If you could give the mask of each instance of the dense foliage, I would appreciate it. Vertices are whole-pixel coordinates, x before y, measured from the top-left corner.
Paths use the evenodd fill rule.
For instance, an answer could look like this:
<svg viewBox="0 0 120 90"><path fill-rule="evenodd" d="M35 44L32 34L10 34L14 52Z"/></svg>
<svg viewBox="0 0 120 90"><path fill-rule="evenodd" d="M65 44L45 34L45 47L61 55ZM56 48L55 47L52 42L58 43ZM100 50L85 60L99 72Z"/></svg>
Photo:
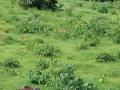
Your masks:
<svg viewBox="0 0 120 90"><path fill-rule="evenodd" d="M3 66L9 68L16 68L20 67L20 65L19 61L12 57L8 58L7 58L0 64Z"/></svg>
<svg viewBox="0 0 120 90"><path fill-rule="evenodd" d="M57 5L57 0L20 0L19 3L20 5L26 8L33 7L35 7L39 9L50 9L55 10L57 7L56 3Z"/></svg>
<svg viewBox="0 0 120 90"><path fill-rule="evenodd" d="M108 62L115 61L116 60L114 56L110 54L106 53L101 53L103 54L98 55L96 59L98 62Z"/></svg>
<svg viewBox="0 0 120 90"><path fill-rule="evenodd" d="M51 45L47 44L39 45L41 44L37 44L33 46L33 51L36 55L48 57L54 57L59 55L60 53L61 55L61 49L58 48L58 47Z"/></svg>
<svg viewBox="0 0 120 90"><path fill-rule="evenodd" d="M59 68L59 71L56 71L55 74L52 73L45 69L49 69L49 67L46 68L45 62L42 62L40 61L41 64L44 64L45 68L44 69L40 68L44 66L42 65L43 66L38 66L37 64L37 68L36 68L28 73L29 81L32 83L36 84L40 84L53 87L56 89L58 89L65 90L63 89L70 90L96 90L94 85L93 83L89 83L85 85L85 83L81 78L77 78L75 75L75 69L73 65L63 65L59 67L59 65L56 67Z"/></svg>

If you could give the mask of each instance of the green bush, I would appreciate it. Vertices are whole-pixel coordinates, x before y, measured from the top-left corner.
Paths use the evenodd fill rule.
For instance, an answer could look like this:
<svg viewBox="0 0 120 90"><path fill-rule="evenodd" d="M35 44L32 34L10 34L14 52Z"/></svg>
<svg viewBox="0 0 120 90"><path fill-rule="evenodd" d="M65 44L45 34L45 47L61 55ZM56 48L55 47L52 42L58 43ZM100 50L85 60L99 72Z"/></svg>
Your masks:
<svg viewBox="0 0 120 90"><path fill-rule="evenodd" d="M86 90L84 87L84 83L83 79L79 78L78 79L75 75L75 67L72 65L64 65L66 66L62 66L62 67L58 73L58 76L57 74L60 84L62 84L62 85L65 89L65 86L67 90Z"/></svg>
<svg viewBox="0 0 120 90"><path fill-rule="evenodd" d="M119 59L120 59L120 50L117 54Z"/></svg>
<svg viewBox="0 0 120 90"><path fill-rule="evenodd" d="M84 39L86 40L80 44L76 45L75 50L77 51L86 50L90 48L91 47L97 47L100 43L100 38L99 40L96 36L95 38L88 39Z"/></svg>
<svg viewBox="0 0 120 90"><path fill-rule="evenodd" d="M93 83L89 82L90 83L86 83L84 87L85 89L86 90L96 90L96 88Z"/></svg>
<svg viewBox="0 0 120 90"><path fill-rule="evenodd" d="M58 73L58 77L61 83L62 84L66 86L68 86L70 81L74 80L75 79L74 70L73 66L67 65L65 65L65 67L64 65Z"/></svg>
<svg viewBox="0 0 120 90"><path fill-rule="evenodd" d="M39 69L36 69L29 71L28 76L29 81L34 84L41 84L46 85L50 80L50 74L47 72L43 71L38 68Z"/></svg>
<svg viewBox="0 0 120 90"><path fill-rule="evenodd" d="M75 66L73 65L65 65L67 64L63 65L63 64L58 65L54 63L55 64L50 64L48 67L48 64L46 68L46 65L43 61L42 64L40 60L40 64L37 64L35 68L28 73L28 78L31 83L36 84L40 84L52 87L55 88L52 90L93 90L91 89L96 90L94 89L93 88L94 85L93 84L89 84L85 86L84 86L85 84L83 80L84 79L78 78L75 76ZM59 68L55 71L54 75L50 70L50 67L55 68ZM57 65L57 67L53 67L55 66Z"/></svg>
<svg viewBox="0 0 120 90"><path fill-rule="evenodd" d="M57 5L57 0L19 0L19 5L20 5L25 8L28 8L35 7L39 9L50 9L55 10L57 7L56 3Z"/></svg>
<svg viewBox="0 0 120 90"><path fill-rule="evenodd" d="M29 21L22 21L16 25L17 29L19 33L41 33L45 35L46 35L51 31L52 31L53 28L51 27L52 26L45 23L39 21L33 20L35 21L31 20L27 20Z"/></svg>
<svg viewBox="0 0 120 90"><path fill-rule="evenodd" d="M89 22L85 25L85 29L84 31L85 37L86 35L89 39L90 38L94 36L98 36L96 37L101 36L107 36L105 35L109 34L111 28L109 26L109 21L108 23L109 19L107 17L97 16L99 17L94 17L94 18L89 21L91 22Z"/></svg>
<svg viewBox="0 0 120 90"><path fill-rule="evenodd" d="M113 41L116 43L120 44L120 31L117 31L113 36Z"/></svg>
<svg viewBox="0 0 120 90"><path fill-rule="evenodd" d="M60 54L61 54L61 50L57 47L52 45L46 44L42 44L44 45L34 45L33 50L33 51L36 55L48 57L54 57Z"/></svg>
<svg viewBox="0 0 120 90"><path fill-rule="evenodd" d="M8 58L7 58L0 64L4 67L11 68L16 68L20 67L20 65L19 61L12 57Z"/></svg>
<svg viewBox="0 0 120 90"><path fill-rule="evenodd" d="M108 53L103 53L99 55L98 55L96 59L97 62L109 62L117 60L116 59L114 56Z"/></svg>
<svg viewBox="0 0 120 90"><path fill-rule="evenodd" d="M34 46L35 45L40 44L44 44L45 43L43 39L39 38L34 38L36 39L32 39L25 42L26 46L28 50L32 50Z"/></svg>
<svg viewBox="0 0 120 90"><path fill-rule="evenodd" d="M40 60L38 63L37 61L36 68L42 69L40 70L48 69L50 65L49 63L51 63L45 60Z"/></svg>
<svg viewBox="0 0 120 90"><path fill-rule="evenodd" d="M109 11L109 9L107 5L105 4L101 4L98 9L98 12L103 13L108 13Z"/></svg>

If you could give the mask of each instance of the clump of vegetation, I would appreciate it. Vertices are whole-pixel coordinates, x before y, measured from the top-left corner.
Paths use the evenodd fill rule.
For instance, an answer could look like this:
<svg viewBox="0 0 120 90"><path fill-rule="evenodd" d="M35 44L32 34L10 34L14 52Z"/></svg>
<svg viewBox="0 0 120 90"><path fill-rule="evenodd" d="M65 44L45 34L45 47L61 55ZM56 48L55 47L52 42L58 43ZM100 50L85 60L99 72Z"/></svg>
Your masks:
<svg viewBox="0 0 120 90"><path fill-rule="evenodd" d="M49 62L45 60L41 60L34 66L37 68L42 69L40 70L48 69L50 65L50 62Z"/></svg>
<svg viewBox="0 0 120 90"><path fill-rule="evenodd" d="M19 61L12 57L8 57L10 58L6 58L1 64L3 67L12 68L16 68L20 67L20 65Z"/></svg>
<svg viewBox="0 0 120 90"><path fill-rule="evenodd" d="M89 39L85 38L84 42L79 43L81 44L76 45L76 48L75 46L76 51L86 50L90 48L91 47L97 47L100 43L100 39L96 37Z"/></svg>
<svg viewBox="0 0 120 90"><path fill-rule="evenodd" d="M98 36L96 37L101 36L99 37L106 36L108 33L109 35L110 26L109 28L109 24L108 20L109 22L108 18L100 16L101 17L95 17L91 20L90 21L90 22L85 25L85 28L84 33L86 36L86 37L90 38L94 36Z"/></svg>
<svg viewBox="0 0 120 90"><path fill-rule="evenodd" d="M28 50L32 50L34 46L35 45L40 44L44 44L46 42L42 39L40 38L36 38L34 39L29 40L26 42L26 46Z"/></svg>
<svg viewBox="0 0 120 90"><path fill-rule="evenodd" d="M69 88L73 86L69 86L70 84L70 83L74 85L74 83L73 83L75 79L74 70L73 66L65 65L65 67L64 65L58 73L58 78L60 81L60 83Z"/></svg>
<svg viewBox="0 0 120 90"><path fill-rule="evenodd" d="M46 44L42 44L44 45L34 45L33 50L33 51L36 55L48 57L54 57L59 55L60 53L61 55L61 49L60 49L57 47L52 45Z"/></svg>
<svg viewBox="0 0 120 90"><path fill-rule="evenodd" d="M89 82L85 84L85 90L96 90L96 88L93 83Z"/></svg>
<svg viewBox="0 0 120 90"><path fill-rule="evenodd" d="M57 0L19 0L19 5L20 5L25 8L30 8L35 7L39 9L50 9L55 10L57 7L56 3L57 5Z"/></svg>
<svg viewBox="0 0 120 90"><path fill-rule="evenodd" d="M50 73L48 72L43 71L38 68L38 70L36 67L36 69L29 71L28 76L29 81L34 84L41 84L46 85L50 80Z"/></svg>
<svg viewBox="0 0 120 90"><path fill-rule="evenodd" d="M41 33L45 35L49 34L47 33L51 31L52 31L52 27L49 25L45 23L39 21L33 20L30 20L26 21L22 21L18 24L17 24L16 28L17 27L19 33Z"/></svg>
<svg viewBox="0 0 120 90"><path fill-rule="evenodd" d="M108 6L105 4L101 4L99 8L98 7L98 12L103 13L108 13L109 11Z"/></svg>
<svg viewBox="0 0 120 90"><path fill-rule="evenodd" d="M40 84L53 87L56 89L59 89L57 88L64 90L62 89L73 90L95 90L94 84L90 83L92 84L87 84L86 86L83 80L84 79L78 78L75 76L75 67L72 65L65 65L59 66L59 65L56 67L60 69L54 74L50 72L49 71L48 73L49 69L48 67L44 69L39 69L39 66L33 70L28 73L29 81L32 83L36 84Z"/></svg>
<svg viewBox="0 0 120 90"><path fill-rule="evenodd" d="M114 42L119 44L120 42L120 31L117 31L113 36L113 40Z"/></svg>
<svg viewBox="0 0 120 90"><path fill-rule="evenodd" d="M98 55L96 59L97 62L109 62L117 60L116 59L114 56L108 53L103 53L99 55Z"/></svg>
<svg viewBox="0 0 120 90"><path fill-rule="evenodd" d="M120 50L117 54L119 59L120 59Z"/></svg>

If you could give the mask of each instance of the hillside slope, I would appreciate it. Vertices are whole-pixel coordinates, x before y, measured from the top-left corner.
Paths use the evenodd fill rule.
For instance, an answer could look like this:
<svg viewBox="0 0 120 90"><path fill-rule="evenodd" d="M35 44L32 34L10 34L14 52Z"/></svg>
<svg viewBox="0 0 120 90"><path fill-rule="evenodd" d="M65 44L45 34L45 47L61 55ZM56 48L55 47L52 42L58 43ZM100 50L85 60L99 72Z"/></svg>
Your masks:
<svg viewBox="0 0 120 90"><path fill-rule="evenodd" d="M44 60L49 61L52 65L49 70L51 72L56 73L57 69L59 71L58 67L56 68L57 65L62 67L62 64L68 65L75 65L75 76L79 77L83 79L85 83L92 82L96 88L96 90L120 90L120 27L120 2L107 2L103 3L97 2L93 2L78 0L59 0L59 4L61 7L55 11L47 10L39 10L35 8L25 9L19 6L17 0L0 0L0 90L16 90L22 86L29 85L35 87L39 87L43 90L58 90L53 87L40 84L34 84L29 81L28 75L29 71L34 69L36 65L39 61ZM7 67L7 62L3 62L7 59L10 60L17 60L21 64L19 68L13 68L10 63ZM107 53L111 55L110 57L108 55L106 62L103 55L102 62L97 62L96 59L102 53ZM61 53L57 56L56 54L58 53L56 48L60 49ZM50 50L48 48L43 45L50 44ZM115 58L115 61L111 61L111 56L112 57ZM63 88L62 90L68 90ZM37 51L36 49L37 46ZM109 61L110 58L110 62Z"/></svg>

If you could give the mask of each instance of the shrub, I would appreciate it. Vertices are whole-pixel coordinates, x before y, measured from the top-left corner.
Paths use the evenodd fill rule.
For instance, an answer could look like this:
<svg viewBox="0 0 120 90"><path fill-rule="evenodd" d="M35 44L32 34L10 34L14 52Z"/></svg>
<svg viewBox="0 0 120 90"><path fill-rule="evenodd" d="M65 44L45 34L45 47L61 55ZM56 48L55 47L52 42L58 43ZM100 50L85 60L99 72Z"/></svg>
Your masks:
<svg viewBox="0 0 120 90"><path fill-rule="evenodd" d="M79 78L76 80L76 83L75 90L84 90L84 83L83 79Z"/></svg>
<svg viewBox="0 0 120 90"><path fill-rule="evenodd" d="M41 84L45 85L49 82L50 78L50 74L47 72L43 71L38 68L38 69L31 70L28 74L28 78L31 83L36 84Z"/></svg>
<svg viewBox="0 0 120 90"><path fill-rule="evenodd" d="M36 65L36 68L38 68L42 70L47 69L48 69L50 65L49 62L48 62L44 60L40 60Z"/></svg>
<svg viewBox="0 0 120 90"><path fill-rule="evenodd" d="M52 27L49 25L45 23L34 20L35 21L31 20L33 21L29 20L31 21L22 21L18 24L16 26L19 33L41 33L45 35L48 35L49 32L52 31Z"/></svg>
<svg viewBox="0 0 120 90"><path fill-rule="evenodd" d="M84 87L85 89L86 90L96 90L96 88L93 83L89 82L91 83L86 83Z"/></svg>
<svg viewBox="0 0 120 90"><path fill-rule="evenodd" d="M8 57L10 58L6 58L1 64L3 66L9 68L16 68L20 67L20 65L19 61L18 61L14 58L12 57Z"/></svg>
<svg viewBox="0 0 120 90"><path fill-rule="evenodd" d="M118 53L118 57L120 60L120 50Z"/></svg>
<svg viewBox="0 0 120 90"><path fill-rule="evenodd" d="M113 40L114 42L119 44L120 42L120 31L117 31L113 36Z"/></svg>
<svg viewBox="0 0 120 90"><path fill-rule="evenodd" d="M58 75L57 75L60 83L60 85L61 83L64 88L67 87L67 90L84 90L84 83L83 79L79 78L77 80L77 77L75 75L74 70L75 72L75 67L72 65L66 65L62 67L58 73Z"/></svg>
<svg viewBox="0 0 120 90"><path fill-rule="evenodd" d="M47 64L47 69L45 64L45 68L44 69L40 69L38 68L39 66L37 63L38 67L36 67L36 68L32 70L28 73L29 81L34 84L40 84L52 87L55 89L53 90L92 90L93 86L94 85L90 84L86 86L84 86L84 82L83 79L79 78L78 79L75 75L75 66L73 65L60 65L62 64L58 65L56 63L58 69L56 70L58 71L54 71L57 73L52 74L54 73L51 73L50 69ZM54 65L53 66L51 63L50 67L52 65L52 69ZM88 89L89 88L91 89Z"/></svg>
<svg viewBox="0 0 120 90"><path fill-rule="evenodd" d="M103 13L108 13L109 11L108 6L105 4L101 4L99 8L98 7L98 12Z"/></svg>
<svg viewBox="0 0 120 90"><path fill-rule="evenodd" d="M58 77L60 80L61 84L66 85L64 86L68 86L69 82L75 79L74 70L73 66L67 65L65 65L65 67L64 65L58 73Z"/></svg>
<svg viewBox="0 0 120 90"><path fill-rule="evenodd" d="M98 55L96 59L98 63L99 62L106 62L115 61L116 60L114 56L108 53L103 53L99 55Z"/></svg>
<svg viewBox="0 0 120 90"><path fill-rule="evenodd" d="M107 36L105 35L109 34L109 32L111 28L109 26L108 20L109 22L108 18L99 16L100 17L94 17L94 18L89 21L91 22L89 22L84 26L86 27L84 31L84 34L89 38L91 38L93 36Z"/></svg>
<svg viewBox="0 0 120 90"><path fill-rule="evenodd" d="M43 39L37 38L33 39L32 39L26 42L26 46L28 50L32 50L34 46L35 45L40 44L44 44L45 43Z"/></svg>
<svg viewBox="0 0 120 90"><path fill-rule="evenodd" d="M35 7L39 9L50 9L55 10L57 7L56 3L57 5L57 0L19 0L19 5L20 5L25 8L28 8Z"/></svg>
<svg viewBox="0 0 120 90"><path fill-rule="evenodd" d="M57 47L52 45L46 44L42 44L44 45L34 45L33 49L34 53L41 56L50 57L54 57L60 54L61 54L61 50Z"/></svg>

